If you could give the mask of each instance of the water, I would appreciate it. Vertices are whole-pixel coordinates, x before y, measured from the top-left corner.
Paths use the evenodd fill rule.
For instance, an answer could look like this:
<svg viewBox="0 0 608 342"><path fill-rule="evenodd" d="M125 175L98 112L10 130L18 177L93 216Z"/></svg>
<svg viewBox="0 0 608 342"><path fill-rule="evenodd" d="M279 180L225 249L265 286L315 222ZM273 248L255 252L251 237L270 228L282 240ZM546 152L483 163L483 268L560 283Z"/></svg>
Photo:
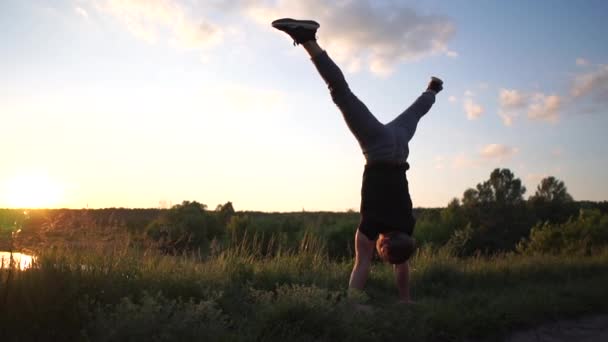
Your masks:
<svg viewBox="0 0 608 342"><path fill-rule="evenodd" d="M14 265L17 269L24 270L30 268L34 259L35 258L31 255L20 253L12 253ZM10 256L11 258L10 252L0 251L0 269L4 268L8 268L10 265Z"/></svg>

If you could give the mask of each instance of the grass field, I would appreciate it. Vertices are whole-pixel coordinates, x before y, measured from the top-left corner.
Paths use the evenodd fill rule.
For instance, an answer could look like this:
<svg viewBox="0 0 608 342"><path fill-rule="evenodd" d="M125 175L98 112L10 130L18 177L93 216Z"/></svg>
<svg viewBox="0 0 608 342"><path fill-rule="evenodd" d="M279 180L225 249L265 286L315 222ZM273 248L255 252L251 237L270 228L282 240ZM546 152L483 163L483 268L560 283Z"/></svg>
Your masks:
<svg viewBox="0 0 608 342"><path fill-rule="evenodd" d="M396 304L396 290L389 265L374 264L366 295L356 299L347 297L346 286L352 264L350 260L334 261L329 259L320 240L308 239L297 250L285 251L271 257L262 257L254 243L235 246L204 259L194 255L176 257L160 255L151 251L138 251L119 245L74 249L40 250L33 266L23 272L4 267L0 274L0 340L5 341L37 340L152 341L189 340L250 341L284 340L295 341L356 341L397 340L420 341L494 340L514 330L553 320L608 311L608 250L593 256L528 256L509 254L491 257L455 258L445 250L421 249L412 261L412 292L417 305ZM368 307L364 310L359 309L362 302Z"/></svg>

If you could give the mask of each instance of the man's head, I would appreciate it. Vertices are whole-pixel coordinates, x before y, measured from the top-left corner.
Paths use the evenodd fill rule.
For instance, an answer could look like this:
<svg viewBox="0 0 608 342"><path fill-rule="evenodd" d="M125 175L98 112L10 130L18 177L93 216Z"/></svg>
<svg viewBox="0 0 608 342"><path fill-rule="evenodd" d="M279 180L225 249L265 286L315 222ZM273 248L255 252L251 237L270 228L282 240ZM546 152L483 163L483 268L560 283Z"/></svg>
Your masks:
<svg viewBox="0 0 608 342"><path fill-rule="evenodd" d="M413 254L415 250L415 240L405 233L401 232L392 232L385 234L380 234L376 242L376 247L378 254L382 260L394 264L400 264L408 260Z"/></svg>

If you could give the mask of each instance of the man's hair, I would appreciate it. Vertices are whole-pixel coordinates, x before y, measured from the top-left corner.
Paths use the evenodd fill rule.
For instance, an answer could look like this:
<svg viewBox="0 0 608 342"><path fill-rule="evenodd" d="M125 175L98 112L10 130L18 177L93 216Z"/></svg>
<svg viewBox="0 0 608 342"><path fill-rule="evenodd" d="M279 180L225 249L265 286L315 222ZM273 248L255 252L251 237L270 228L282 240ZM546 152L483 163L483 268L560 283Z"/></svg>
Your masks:
<svg viewBox="0 0 608 342"><path fill-rule="evenodd" d="M408 260L414 253L415 249L415 240L405 233L401 232L391 232L378 239L376 245L377 251L381 259L392 264L401 264ZM380 244L384 241L387 241L387 243Z"/></svg>

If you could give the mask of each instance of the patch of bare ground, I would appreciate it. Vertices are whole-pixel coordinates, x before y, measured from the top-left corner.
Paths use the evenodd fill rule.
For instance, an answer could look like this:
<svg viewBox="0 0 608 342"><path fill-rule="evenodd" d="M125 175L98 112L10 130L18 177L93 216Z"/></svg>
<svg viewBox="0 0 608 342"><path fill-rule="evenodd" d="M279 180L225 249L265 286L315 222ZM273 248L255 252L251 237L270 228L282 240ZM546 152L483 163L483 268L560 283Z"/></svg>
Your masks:
<svg viewBox="0 0 608 342"><path fill-rule="evenodd" d="M578 319L570 320L563 320L551 323L545 324L535 328L514 333L504 341L509 342L608 342L608 314L603 315L589 316Z"/></svg>

